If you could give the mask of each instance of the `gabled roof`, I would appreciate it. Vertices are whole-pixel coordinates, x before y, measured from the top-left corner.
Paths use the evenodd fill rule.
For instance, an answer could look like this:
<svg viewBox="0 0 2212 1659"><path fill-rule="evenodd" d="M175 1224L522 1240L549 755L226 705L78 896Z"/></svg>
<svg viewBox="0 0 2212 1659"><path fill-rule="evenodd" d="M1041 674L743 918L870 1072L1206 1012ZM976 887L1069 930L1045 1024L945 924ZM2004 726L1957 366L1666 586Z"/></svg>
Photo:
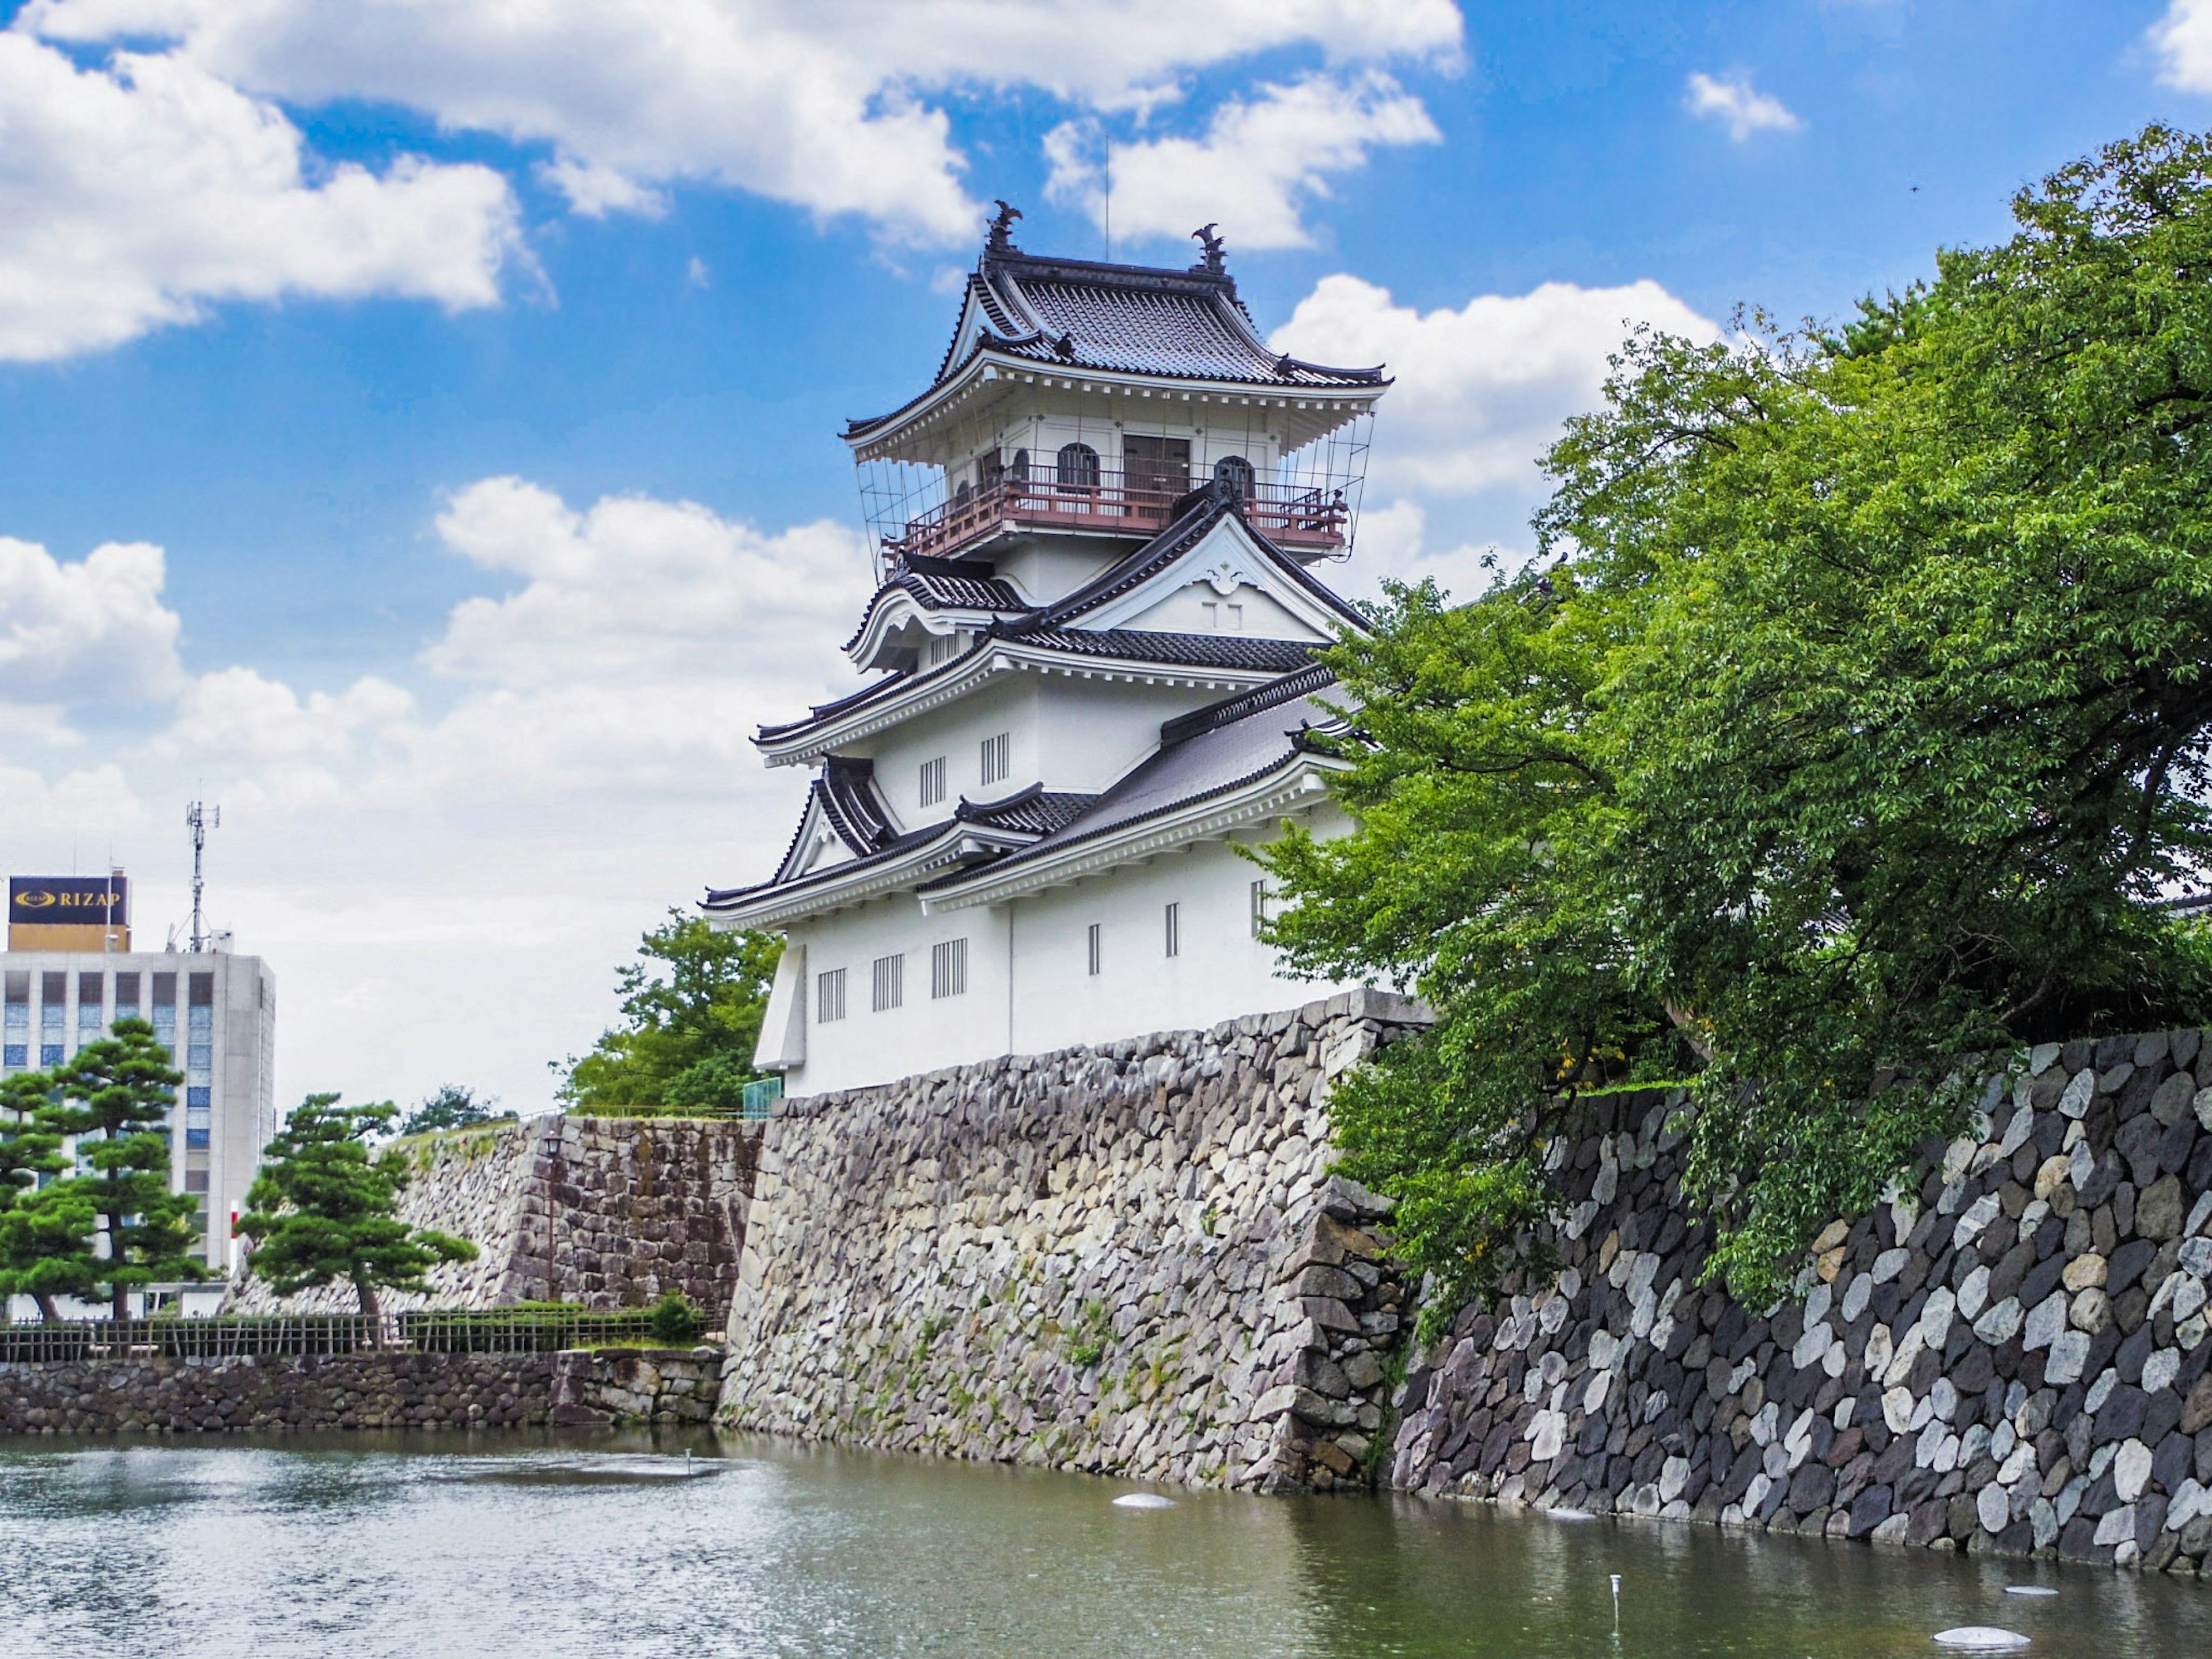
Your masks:
<svg viewBox="0 0 2212 1659"><path fill-rule="evenodd" d="M770 884L793 879L815 838L809 831L824 824L854 858L867 858L896 838L885 806L874 784L872 760L831 757L811 787L800 819Z"/></svg>
<svg viewBox="0 0 2212 1659"><path fill-rule="evenodd" d="M1006 626L1008 635L1052 629L1095 611L1168 571L1224 520L1234 520L1252 548L1294 589L1340 622L1364 633L1369 625L1358 610L1311 575L1304 567L1244 520L1237 495L1219 480L1212 480L1176 501L1170 524L1158 537L1048 606L1030 611Z"/></svg>
<svg viewBox="0 0 2212 1659"><path fill-rule="evenodd" d="M808 825L839 792L826 776L815 783L792 848L775 878L750 887L708 890L702 907L712 914L759 913L765 905L802 913L815 906L896 892L949 866L995 856L1060 828L1080 814L1098 799L1095 794L1048 791L1036 784L996 801L975 802L962 798L949 817L902 834L891 833L886 822L879 842L853 859L803 874L793 869ZM843 763L865 775L868 762ZM833 758L825 771L841 764Z"/></svg>
<svg viewBox="0 0 2212 1659"><path fill-rule="evenodd" d="M1278 803L1277 781L1296 784L1291 774L1332 769L1340 763L1315 751L1308 733L1342 732L1346 726L1321 701L1334 683L1326 668L1315 664L1273 683L1163 725L1161 748L1060 828L988 864L939 876L921 890L950 906L1009 897L1011 891L1051 884L1047 869L1066 863L1094 847L1144 835L1207 806L1237 798L1237 809L1224 816L1258 819Z"/></svg>
<svg viewBox="0 0 2212 1659"><path fill-rule="evenodd" d="M1283 390L1378 389L1389 383L1381 368L1344 368L1313 364L1274 351L1261 339L1229 275L1210 259L1186 270L1033 256L994 239L967 282L960 319L929 391L886 416L850 422L845 436L854 440L896 421L983 354L1075 370L1236 384Z"/></svg>
<svg viewBox="0 0 2212 1659"><path fill-rule="evenodd" d="M923 610L934 612L956 611L992 616L1024 614L1030 609L1011 584L997 577L988 563L910 556L902 559L872 597L854 635L840 647L849 654L862 640L884 606L903 598Z"/></svg>

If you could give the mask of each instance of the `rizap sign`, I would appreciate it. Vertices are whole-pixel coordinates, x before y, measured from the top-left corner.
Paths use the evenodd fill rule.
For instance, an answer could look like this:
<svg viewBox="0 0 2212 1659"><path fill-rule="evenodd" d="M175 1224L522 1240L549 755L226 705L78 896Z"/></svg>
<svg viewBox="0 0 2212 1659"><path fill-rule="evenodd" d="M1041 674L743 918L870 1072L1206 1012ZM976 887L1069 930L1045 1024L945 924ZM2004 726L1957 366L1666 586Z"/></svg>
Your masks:
<svg viewBox="0 0 2212 1659"><path fill-rule="evenodd" d="M124 878L10 878L9 884L9 921L16 924L122 926L127 923L127 887Z"/></svg>

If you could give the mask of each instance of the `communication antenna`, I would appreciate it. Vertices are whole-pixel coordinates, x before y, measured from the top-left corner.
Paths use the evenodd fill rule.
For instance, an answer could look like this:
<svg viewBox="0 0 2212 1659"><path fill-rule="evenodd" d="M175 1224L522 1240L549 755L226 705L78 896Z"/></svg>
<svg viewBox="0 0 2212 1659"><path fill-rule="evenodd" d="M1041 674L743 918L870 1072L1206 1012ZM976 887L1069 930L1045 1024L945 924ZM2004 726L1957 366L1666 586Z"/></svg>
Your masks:
<svg viewBox="0 0 2212 1659"><path fill-rule="evenodd" d="M186 807L185 822L191 832L193 850L192 897L189 951L195 954L205 952L207 946L201 908L204 886L203 854L207 831L220 827L220 805L210 808L196 799Z"/></svg>

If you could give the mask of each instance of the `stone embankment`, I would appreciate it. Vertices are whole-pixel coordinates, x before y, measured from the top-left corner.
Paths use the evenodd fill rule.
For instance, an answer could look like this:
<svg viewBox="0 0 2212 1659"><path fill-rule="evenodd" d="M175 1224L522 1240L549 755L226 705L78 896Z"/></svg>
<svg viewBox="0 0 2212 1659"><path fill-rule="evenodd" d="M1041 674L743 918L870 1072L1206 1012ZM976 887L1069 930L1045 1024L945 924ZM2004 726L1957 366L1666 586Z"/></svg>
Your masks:
<svg viewBox="0 0 2212 1659"><path fill-rule="evenodd" d="M1420 1018L1401 999L1358 993L1287 1012L1088 1049L980 1063L872 1089L787 1102L764 1139L729 1333L721 1423L822 1440L1145 1478L1267 1489L1362 1480L1378 1445L1406 1311L1404 1291L1385 1263L1387 1205L1332 1177L1325 1102L1331 1079Z"/></svg>
<svg viewBox="0 0 2212 1659"><path fill-rule="evenodd" d="M1413 1491L1920 1545L2198 1571L2212 1554L2212 1362L2206 1297L2212 1274L2212 1047L2195 1030L2039 1048L2021 1076L1990 1079L1973 1134L1930 1153L1920 1176L1868 1217L1820 1237L1803 1304L1754 1311L1698 1284L1708 1238L1678 1204L1682 1147L1666 1126L1671 1102L1648 1093L1598 1102L1589 1137L1553 1152L1568 1209L1550 1231L1561 1270L1463 1312L1403 1384L1391 1482Z"/></svg>
<svg viewBox="0 0 2212 1659"><path fill-rule="evenodd" d="M386 1294L388 1307L498 1307L529 1300L575 1301L597 1309L644 1305L674 1287L704 1310L726 1309L733 1291L761 1125L718 1121L548 1115L401 1142L416 1170L400 1206L404 1220L469 1237L479 1249L475 1261L434 1267L427 1295ZM259 1280L243 1279L226 1298L225 1312L350 1313L356 1304L350 1288L338 1285L279 1299Z"/></svg>
<svg viewBox="0 0 2212 1659"><path fill-rule="evenodd" d="M511 1428L545 1423L550 1413L556 1356L367 1352L331 1356L263 1356L202 1359L124 1359L0 1364L0 1434L103 1434L118 1432L273 1432L320 1430Z"/></svg>
<svg viewBox="0 0 2212 1659"><path fill-rule="evenodd" d="M708 1344L691 1348L647 1350L577 1350L561 1352L552 1381L550 1421L560 1425L705 1426L714 1414L725 1352L720 1345Z"/></svg>

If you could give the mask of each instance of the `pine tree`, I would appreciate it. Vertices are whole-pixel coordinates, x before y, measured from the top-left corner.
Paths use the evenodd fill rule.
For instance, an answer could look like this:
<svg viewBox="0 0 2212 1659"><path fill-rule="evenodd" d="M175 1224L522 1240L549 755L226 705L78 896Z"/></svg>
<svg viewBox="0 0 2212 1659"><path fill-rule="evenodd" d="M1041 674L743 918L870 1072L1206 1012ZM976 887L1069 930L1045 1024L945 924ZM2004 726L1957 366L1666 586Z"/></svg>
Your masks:
<svg viewBox="0 0 2212 1659"><path fill-rule="evenodd" d="M76 1138L78 1164L88 1171L55 1183L34 1195L33 1205L58 1239L65 1218L88 1208L106 1239L106 1253L94 1261L88 1286L60 1286L85 1294L94 1285L106 1286L116 1320L128 1318L130 1291L153 1283L206 1278L205 1266L191 1255L198 1201L193 1195L170 1191L169 1124L177 1085L183 1081L148 1022L129 1018L114 1022L112 1036L88 1046L52 1074L57 1098L40 1116L47 1131Z"/></svg>
<svg viewBox="0 0 2212 1659"><path fill-rule="evenodd" d="M55 1082L46 1072L27 1072L0 1080L0 1295L26 1294L33 1297L46 1320L59 1317L54 1297L62 1291L89 1291L94 1262L90 1244L94 1216L83 1201L56 1203L39 1189L41 1178L59 1176L67 1167L62 1135L50 1125Z"/></svg>
<svg viewBox="0 0 2212 1659"><path fill-rule="evenodd" d="M411 1176L404 1152L373 1157L368 1142L386 1129L398 1111L390 1102L345 1109L334 1093L308 1096L266 1150L264 1164L247 1195L248 1212L238 1221L238 1231L257 1241L248 1269L283 1297L344 1279L354 1285L363 1316L380 1316L379 1288L425 1291L427 1271L439 1262L473 1261L477 1252L473 1243L435 1230L413 1228L397 1216L398 1203Z"/></svg>

